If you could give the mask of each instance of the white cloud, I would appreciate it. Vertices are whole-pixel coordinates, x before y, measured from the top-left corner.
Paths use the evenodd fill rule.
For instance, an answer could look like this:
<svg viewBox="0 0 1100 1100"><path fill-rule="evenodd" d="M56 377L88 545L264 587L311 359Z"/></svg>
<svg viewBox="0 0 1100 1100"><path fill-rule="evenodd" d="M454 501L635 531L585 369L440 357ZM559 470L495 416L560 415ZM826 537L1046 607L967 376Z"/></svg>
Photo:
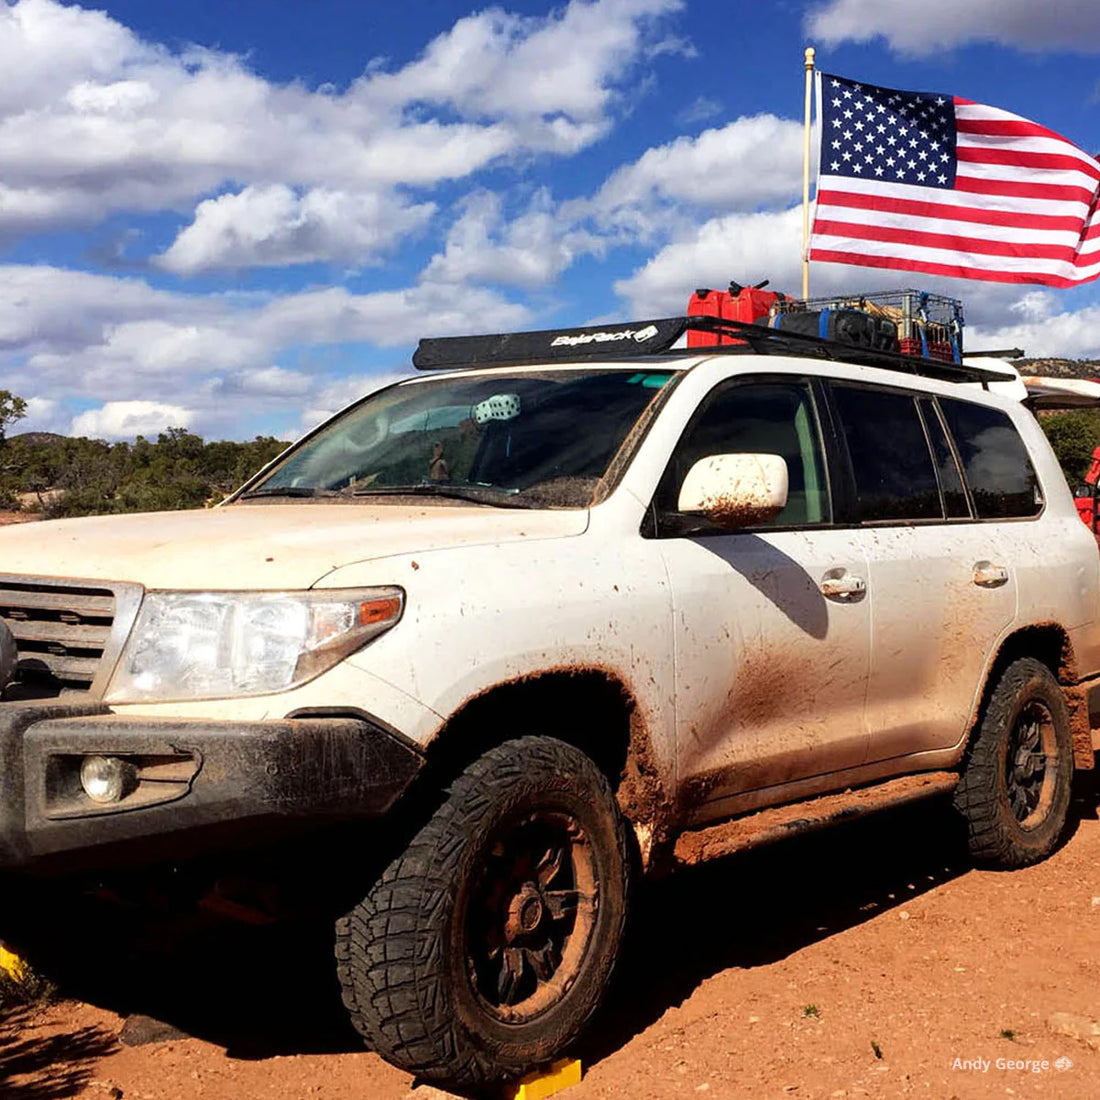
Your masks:
<svg viewBox="0 0 1100 1100"><path fill-rule="evenodd" d="M305 373L273 366L264 368L248 369L240 372L234 380L243 393L277 396L298 396L308 394L312 387L312 379Z"/></svg>
<svg viewBox="0 0 1100 1100"><path fill-rule="evenodd" d="M301 343L318 345L360 341L385 348L413 344L420 337L475 331L499 331L521 327L531 316L527 307L509 301L485 288L425 281L414 287L356 295L339 286L282 297L244 317L243 328L275 347Z"/></svg>
<svg viewBox="0 0 1100 1100"><path fill-rule="evenodd" d="M46 432L63 433L67 431L71 418L58 401L40 397L30 397L26 403L26 416L8 428L8 436L30 432Z"/></svg>
<svg viewBox="0 0 1100 1100"><path fill-rule="evenodd" d="M615 291L628 302L631 315L639 317L667 315L685 311L690 293L697 287L725 287L732 278L747 285L769 278L774 289L797 293L800 286L801 208L796 207L778 212L739 214L710 219L660 250L644 265L629 277L615 283Z"/></svg>
<svg viewBox="0 0 1100 1100"><path fill-rule="evenodd" d="M1094 0L1050 0L1041 4L1028 0L930 0L918 5L902 0L830 0L807 14L806 31L809 38L834 46L844 41L867 42L882 36L898 52L924 55L972 42L993 42L1027 51L1060 50L1089 53L1100 51L1100 8Z"/></svg>
<svg viewBox="0 0 1100 1100"><path fill-rule="evenodd" d="M528 309L484 288L429 282L402 289L361 294L334 287L277 297L223 294L181 294L153 289L141 279L94 275L43 266L0 265L0 356L5 368L5 387L25 397L51 402L54 428L67 401L141 403L188 410L188 426L239 435L240 420L264 412L295 412L317 404L319 381L305 372L280 366L277 359L290 348L322 349L329 345L408 346L421 336L522 328L531 319ZM122 431L113 419L99 431Z"/></svg>
<svg viewBox="0 0 1100 1100"><path fill-rule="evenodd" d="M521 17L496 9L465 17L430 43L421 56L391 71L376 61L344 90L276 84L255 75L237 55L193 48L178 52L142 40L110 16L49 0L22 0L0 6L0 140L0 240L62 223L96 222L119 210L184 210L211 193L162 260L174 272L327 259L340 263L368 262L404 235L420 228L432 209L397 190L461 178L507 158L538 153L570 155L606 134L636 65L660 43L659 17L680 8L682 0L576 0L544 17Z"/></svg>
<svg viewBox="0 0 1100 1100"><path fill-rule="evenodd" d="M662 200L726 210L751 210L764 203L789 202L799 191L802 169L803 128L799 123L769 114L742 117L720 129L709 129L695 137L684 137L648 150L638 160L615 171L597 193L592 205L606 217L623 217L624 208L644 208Z"/></svg>
<svg viewBox="0 0 1100 1100"><path fill-rule="evenodd" d="M460 19L450 31L433 40L419 59L393 74L376 70L365 78L370 99L396 107L415 102L454 106L464 117L493 117L515 121L527 129L534 120L557 120L565 125L547 127L541 140L568 149L575 136L594 126L585 144L604 128L615 85L638 58L646 44L645 31L649 20L682 7L681 0L574 0L549 18L517 16L494 8Z"/></svg>
<svg viewBox="0 0 1100 1100"><path fill-rule="evenodd" d="M259 266L279 266L326 261L360 265L376 262L380 254L408 234L423 227L435 210L434 204L409 205L390 192L349 193L318 188L299 194L284 184L248 187L235 194L227 194L199 203L194 220L158 259L159 266L178 274L191 274L207 270Z"/></svg>
<svg viewBox="0 0 1100 1100"><path fill-rule="evenodd" d="M69 435L111 440L131 438L137 435L153 435L172 427L188 427L194 419L193 411L183 407L148 401L111 401L99 408L86 410L72 419Z"/></svg>
<svg viewBox="0 0 1100 1100"><path fill-rule="evenodd" d="M1094 358L1100 357L1100 306L1093 305L1074 311L1042 309L1037 311L1026 309L1017 311L1025 315L1025 320L972 328L968 333L969 346L999 348L1018 347L1023 349L1027 355L1039 357Z"/></svg>
<svg viewBox="0 0 1100 1100"><path fill-rule="evenodd" d="M426 270L425 279L446 282L474 281L492 284L537 287L551 282L580 255L603 252L605 245L600 238L570 223L554 205L547 192L541 191L534 198L525 212L506 224L500 196L490 192L476 192L465 201L463 212L450 229L443 252L434 256Z"/></svg>
<svg viewBox="0 0 1100 1100"><path fill-rule="evenodd" d="M507 221L501 196L489 191L476 192L467 197L449 231L444 250L431 259L425 278L447 282L476 282L527 287L545 287L583 255L603 255L611 245L646 243L671 233L687 232L699 223L698 212L751 210L779 202L786 204L797 193L801 179L802 131L799 124L767 114L742 118L728 125L647 150L639 159L614 171L593 197L555 203L545 189L537 193L523 212Z"/></svg>
<svg viewBox="0 0 1100 1100"><path fill-rule="evenodd" d="M693 102L678 113L675 119L679 124L685 126L690 126L712 118L721 113L723 108L721 103L708 97L699 96Z"/></svg>

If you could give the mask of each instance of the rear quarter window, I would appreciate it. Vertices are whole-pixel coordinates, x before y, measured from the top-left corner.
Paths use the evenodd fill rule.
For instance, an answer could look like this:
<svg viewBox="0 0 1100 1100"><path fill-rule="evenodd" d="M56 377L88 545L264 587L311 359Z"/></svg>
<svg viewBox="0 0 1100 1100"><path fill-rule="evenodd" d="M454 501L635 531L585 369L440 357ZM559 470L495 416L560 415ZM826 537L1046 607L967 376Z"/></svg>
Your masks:
<svg viewBox="0 0 1100 1100"><path fill-rule="evenodd" d="M1007 414L997 409L962 401L940 398L939 402L946 424L954 439L978 519L1029 518L1039 514L1043 506L1041 487L1028 453L1015 425Z"/></svg>

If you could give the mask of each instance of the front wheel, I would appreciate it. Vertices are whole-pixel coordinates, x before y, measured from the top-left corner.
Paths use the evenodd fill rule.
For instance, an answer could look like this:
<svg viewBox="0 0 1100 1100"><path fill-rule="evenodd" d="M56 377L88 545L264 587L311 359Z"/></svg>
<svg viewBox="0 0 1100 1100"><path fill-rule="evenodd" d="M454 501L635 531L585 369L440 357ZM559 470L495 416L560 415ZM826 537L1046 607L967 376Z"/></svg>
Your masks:
<svg viewBox="0 0 1100 1100"><path fill-rule="evenodd" d="M1037 660L1025 658L1009 664L994 687L968 755L953 801L967 823L970 853L976 862L992 867L1013 868L1037 862L1052 853L1064 830L1071 793L1073 762L1069 714L1061 688L1048 668Z"/></svg>
<svg viewBox="0 0 1100 1100"><path fill-rule="evenodd" d="M442 806L384 872L361 903L337 923L338 971L345 1003L358 1030L385 1059L423 1078L452 1086L474 1087L512 1078L556 1056L576 1039L599 1003L617 955L625 920L628 880L626 833L607 779L581 750L549 737L526 737L497 746L469 766L454 782Z"/></svg>

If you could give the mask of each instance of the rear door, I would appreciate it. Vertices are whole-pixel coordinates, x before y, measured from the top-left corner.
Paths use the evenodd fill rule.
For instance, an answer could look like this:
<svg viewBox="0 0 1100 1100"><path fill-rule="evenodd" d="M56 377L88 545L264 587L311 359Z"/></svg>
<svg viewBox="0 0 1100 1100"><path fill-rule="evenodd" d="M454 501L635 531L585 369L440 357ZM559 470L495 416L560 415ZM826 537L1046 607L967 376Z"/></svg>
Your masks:
<svg viewBox="0 0 1100 1100"><path fill-rule="evenodd" d="M997 523L985 522L965 486L960 459L934 398L899 389L834 382L830 385L837 424L847 451L853 485L853 517L868 564L871 651L866 713L869 735L868 763L957 745L964 732L976 692L994 645L1016 614L1016 578L1009 568L1005 535Z"/></svg>
<svg viewBox="0 0 1100 1100"><path fill-rule="evenodd" d="M864 760L867 745L863 713L870 636L865 559L856 533L835 527L816 385L807 380L785 377L736 379L719 385L704 401L675 449L654 502L655 528L673 592L679 777L689 813L696 821L718 816L733 796L854 766ZM790 483L788 507L772 524L731 533L675 511L680 484L695 461L712 453L777 453L787 461Z"/></svg>

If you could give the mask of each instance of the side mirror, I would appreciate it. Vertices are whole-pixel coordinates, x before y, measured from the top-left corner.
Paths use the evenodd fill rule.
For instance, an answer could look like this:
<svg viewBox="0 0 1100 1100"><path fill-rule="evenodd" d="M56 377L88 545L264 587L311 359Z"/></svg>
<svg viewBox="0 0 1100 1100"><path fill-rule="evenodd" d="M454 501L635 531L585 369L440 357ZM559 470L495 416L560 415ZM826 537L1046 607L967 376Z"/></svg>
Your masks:
<svg viewBox="0 0 1100 1100"><path fill-rule="evenodd" d="M739 454L712 455L699 460L692 466L683 482L678 499L678 510L683 513L700 513L723 527L737 528L765 522L778 516L786 506L788 497L788 472L786 462L782 457L772 454Z"/></svg>

